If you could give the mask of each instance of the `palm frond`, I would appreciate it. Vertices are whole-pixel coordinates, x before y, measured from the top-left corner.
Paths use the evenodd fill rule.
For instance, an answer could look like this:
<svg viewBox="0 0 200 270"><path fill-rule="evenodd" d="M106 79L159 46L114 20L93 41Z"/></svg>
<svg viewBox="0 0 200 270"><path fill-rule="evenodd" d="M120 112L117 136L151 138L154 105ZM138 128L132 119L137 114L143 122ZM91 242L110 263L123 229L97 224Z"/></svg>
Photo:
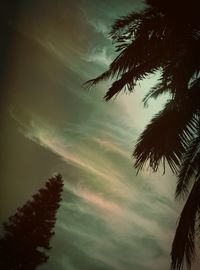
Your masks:
<svg viewBox="0 0 200 270"><path fill-rule="evenodd" d="M127 85L129 91L132 91L135 85L134 76L133 78L133 73L134 72L130 71L124 74L123 74L121 78L113 83L111 87L109 88L104 97L105 101L108 101L116 95Z"/></svg>
<svg viewBox="0 0 200 270"><path fill-rule="evenodd" d="M121 31L125 29L123 28L127 28L130 29L130 27L136 29L137 25L139 25L143 16L141 13L132 12L126 16L124 16L116 20L115 21L112 25L110 33L110 36L114 39L118 38L120 34L121 37Z"/></svg>
<svg viewBox="0 0 200 270"><path fill-rule="evenodd" d="M132 91L137 81L143 79L149 74L153 73L157 70L159 66L158 62L160 59L159 55L153 62L151 58L147 60L142 63L138 64L136 58L135 61L136 62L134 65L134 58L130 58L129 53L130 52L124 51L111 63L111 64L108 71L105 72L96 78L88 81L84 84L85 89L86 88L90 88L98 83L103 80L105 80L109 78L113 78L114 76L119 77L121 74L121 78L115 81L109 89L104 97L106 101L110 100L111 98L117 94L126 86L127 86L128 90Z"/></svg>
<svg viewBox="0 0 200 270"><path fill-rule="evenodd" d="M132 52L133 46L130 45L120 53L119 56L116 57L110 65L108 70L103 73L99 76L86 82L83 86L86 88L90 88L95 85L104 80L106 80L110 78L117 77L117 78L125 73L134 66L136 65L136 59L131 57L130 56L130 52L132 56ZM137 45L138 44L134 45L135 49L138 50Z"/></svg>
<svg viewBox="0 0 200 270"><path fill-rule="evenodd" d="M106 101L108 101L114 96L120 92L126 86L129 92L133 91L135 86L137 82L138 81L145 78L148 74L153 73L157 70L156 66L150 61L149 63L148 61L134 68L123 74L122 75L120 79L115 81L110 88L109 88L104 97Z"/></svg>
<svg viewBox="0 0 200 270"><path fill-rule="evenodd" d="M195 225L197 214L199 210L200 206L200 199L199 201L200 193L200 180L198 179L193 186L185 205L182 211L176 231L172 246L171 257L171 270L178 270L183 269L184 259L189 269L191 266L191 264L195 257Z"/></svg>
<svg viewBox="0 0 200 270"><path fill-rule="evenodd" d="M118 40L115 40L117 51L120 51L119 55L116 57L110 65L108 70L96 78L88 81L83 85L87 88L89 88L103 80L116 77L117 79L121 76L118 82L111 87L108 92L113 91L117 93L113 88L116 88L116 85L121 87L122 81L124 82L124 87L127 83L129 89L130 82L130 78L125 84L125 78L128 77L126 73L132 71L134 80L138 80L145 77L147 73L148 74L153 72L159 68L163 65L163 59L162 54L164 55L162 40L159 36L162 36L163 30L162 23L161 26L156 28L158 18L152 15L151 11L147 11L143 13L145 14L135 13L130 14L127 18L123 18L114 24L113 29L121 29L123 26L131 24L131 20L133 20L133 23L141 18L142 21L138 27L134 26L135 34L132 38L125 35L121 34ZM127 39L131 41L132 42L127 42ZM146 14L147 18L143 15ZM109 93L106 94L108 97ZM127 31L131 31L130 29Z"/></svg>
<svg viewBox="0 0 200 270"><path fill-rule="evenodd" d="M99 76L93 79L86 81L83 85L84 88L89 89L93 86L104 80L105 80L111 77L112 76L112 72L111 70L107 70L107 71L103 73Z"/></svg>
<svg viewBox="0 0 200 270"><path fill-rule="evenodd" d="M180 197L184 198L188 193L188 187L192 179L194 181L199 170L200 166L200 133L198 129L198 134L196 134L196 137L192 140L190 144L187 148L186 151L183 156L179 173L178 174L178 180L176 190L176 198L180 198Z"/></svg>
<svg viewBox="0 0 200 270"><path fill-rule="evenodd" d="M195 91L200 91L200 77L198 77L194 79L193 80L191 83L190 90Z"/></svg>
<svg viewBox="0 0 200 270"><path fill-rule="evenodd" d="M156 99L161 95L165 93L170 91L171 90L169 85L167 85L161 81L162 82L158 82L155 86L153 86L150 90L145 96L142 101L144 105L145 108L146 106L147 108L148 104L149 99L153 98Z"/></svg>
<svg viewBox="0 0 200 270"><path fill-rule="evenodd" d="M197 123L196 117L194 117L194 108L190 106L190 99L185 99L184 102L179 102L176 100L172 100L167 103L164 109L157 114L151 121L140 136L134 150L133 155L135 162L134 166L139 170L143 168L143 167L148 161L151 168L156 172L161 162L164 166L165 159L169 165L173 172L177 173L180 166L181 157L189 143L193 138L193 134L195 130ZM185 108L189 108L186 111Z"/></svg>

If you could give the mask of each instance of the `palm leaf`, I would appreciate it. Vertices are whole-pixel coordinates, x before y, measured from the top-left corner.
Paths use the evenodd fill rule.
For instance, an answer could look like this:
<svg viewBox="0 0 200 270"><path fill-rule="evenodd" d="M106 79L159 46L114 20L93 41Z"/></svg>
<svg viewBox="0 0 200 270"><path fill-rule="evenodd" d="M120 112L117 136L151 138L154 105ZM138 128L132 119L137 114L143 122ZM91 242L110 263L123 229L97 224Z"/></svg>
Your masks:
<svg viewBox="0 0 200 270"><path fill-rule="evenodd" d="M130 92L135 89L134 88L137 82L138 81L145 78L148 74L155 72L157 69L154 61L153 66L151 60L149 63L148 61L143 64L134 68L127 72L122 75L120 79L115 81L110 88L109 88L104 97L106 101L110 100L113 96L117 94L125 87L127 87L128 91Z"/></svg>
<svg viewBox="0 0 200 270"><path fill-rule="evenodd" d="M168 102L164 109L157 114L151 121L147 126L139 138L133 153L133 157L135 158L135 162L134 166L139 170L143 168L143 167L148 161L151 168L156 172L161 162L164 167L165 160L166 160L173 172L177 173L180 166L181 157L189 143L193 139L193 135L197 122L196 117L194 117L194 108L190 106L190 99L185 99L184 102L179 102L176 100L172 100ZM185 110L186 106L189 109Z"/></svg>
<svg viewBox="0 0 200 270"><path fill-rule="evenodd" d="M163 32L163 28L155 32L153 30L157 19L149 15L151 17L147 20L145 20L137 30L133 39L131 43L118 41L115 43L118 43L117 47L120 52L110 65L109 69L94 79L88 81L83 85L87 88L89 88L103 80L116 77L125 75L127 78L126 73L134 70L134 79L141 79L147 73L153 72L157 69L162 65L163 58L161 57L162 53L164 54L162 41L159 37L158 32ZM132 16L136 18L143 17L143 15L139 14L133 14L127 18L129 21ZM145 27L149 33L147 36L143 31ZM118 28L122 23L123 20L119 22ZM124 81L124 77L117 85L121 84L122 80ZM130 80L126 83L130 84ZM148 58L143 56L148 55ZM121 38L123 41L123 34ZM142 62L141 59L145 59Z"/></svg>
<svg viewBox="0 0 200 270"><path fill-rule="evenodd" d="M171 92L171 99L166 105L163 110L156 114L140 136L135 147L133 154L135 161L134 165L139 171L148 162L150 166L155 172L161 163L164 166L166 160L173 171L179 175L176 193L177 196L186 195L192 180L196 181L193 186L190 194L181 214L173 243L171 255L172 261L171 266L173 270L181 270L185 259L189 268L195 256L195 226L196 218L200 218L200 153L197 130L199 126L200 104L199 92L200 88L200 80L199 76L200 66L200 58L199 49L200 45L199 32L200 27L198 13L198 0L192 0L191 6L180 1L173 1L145 0L149 6L144 11L136 13L134 12L118 20L113 24L110 36L115 44L118 55L111 64L106 72L94 79L87 82L86 85L90 87L99 82L106 79L115 78L115 81L109 89L104 97L106 101L117 95L124 88L132 91L137 81L158 70L162 70L162 75L158 84L152 88L143 100L146 105L150 98L156 98L161 94L167 91ZM180 10L180 4L185 6Z"/></svg>
<svg viewBox="0 0 200 270"><path fill-rule="evenodd" d="M182 155L193 140L199 126L200 101L199 96L199 86L200 82L197 78L192 84L187 95L181 97L176 95L172 100L168 102L163 110L155 116L145 129L139 138L133 153L133 157L135 158L135 163L134 165L138 170L143 168L148 160L151 168L156 172L161 162L164 167L165 159L174 173L178 173L181 162Z"/></svg>
<svg viewBox="0 0 200 270"><path fill-rule="evenodd" d="M130 29L131 26L132 30L134 28L136 32L137 25L139 25L144 14L133 12L125 16L124 16L116 20L115 21L112 25L110 33L110 36L114 39L118 39L121 34L122 34L121 31L124 31L125 27L126 28Z"/></svg>
<svg viewBox="0 0 200 270"><path fill-rule="evenodd" d="M182 211L176 231L172 246L171 257L172 262L171 265L171 270L179 270L183 268L184 260L186 261L188 268L190 268L191 264L195 257L195 225L197 214L199 210L200 206L200 199L199 201L200 193L200 180L198 179L193 186L185 205Z"/></svg>
<svg viewBox="0 0 200 270"><path fill-rule="evenodd" d="M167 85L161 81L162 82L158 82L155 86L153 86L150 90L145 96L142 101L144 105L145 108L146 106L147 108L148 104L149 99L153 98L155 99L159 97L161 95L165 93L170 91L171 89L172 88L168 85Z"/></svg>
<svg viewBox="0 0 200 270"><path fill-rule="evenodd" d="M112 76L112 72L111 70L107 70L107 71L103 73L99 76L94 79L89 80L84 83L83 86L83 87L87 89L89 88L89 89L93 86L97 84L103 80L105 80L111 77Z"/></svg>
<svg viewBox="0 0 200 270"><path fill-rule="evenodd" d="M132 71L130 71L122 75L121 79L118 80L114 82L110 88L109 88L104 97L105 100L108 101L120 92L124 87L124 86L128 85L128 90L130 91L134 88L135 84L133 75Z"/></svg>
<svg viewBox="0 0 200 270"><path fill-rule="evenodd" d="M195 180L196 174L198 173L200 166L200 138L199 134L200 134L199 130L197 135L196 136L191 142L183 156L180 169L178 176L178 180L176 190L176 198L184 197L189 193L188 188L189 184L192 179Z"/></svg>

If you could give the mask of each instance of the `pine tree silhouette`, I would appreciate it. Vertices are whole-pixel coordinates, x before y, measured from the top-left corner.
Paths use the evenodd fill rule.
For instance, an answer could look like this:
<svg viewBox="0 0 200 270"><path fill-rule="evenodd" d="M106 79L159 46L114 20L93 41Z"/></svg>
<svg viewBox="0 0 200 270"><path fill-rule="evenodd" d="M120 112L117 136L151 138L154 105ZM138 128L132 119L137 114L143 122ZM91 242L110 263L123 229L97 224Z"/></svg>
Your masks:
<svg viewBox="0 0 200 270"><path fill-rule="evenodd" d="M23 207L17 209L16 214L10 217L8 222L3 224L5 233L5 236L0 241L0 269L9 270L31 270L36 269L36 267L44 263L48 260L48 255L44 252L50 249L49 241L54 234L53 230L56 220L56 213L60 205L61 195L63 188L63 182L61 174L51 178L46 182L45 187L40 189L37 194L33 195L32 200L28 201Z"/></svg>

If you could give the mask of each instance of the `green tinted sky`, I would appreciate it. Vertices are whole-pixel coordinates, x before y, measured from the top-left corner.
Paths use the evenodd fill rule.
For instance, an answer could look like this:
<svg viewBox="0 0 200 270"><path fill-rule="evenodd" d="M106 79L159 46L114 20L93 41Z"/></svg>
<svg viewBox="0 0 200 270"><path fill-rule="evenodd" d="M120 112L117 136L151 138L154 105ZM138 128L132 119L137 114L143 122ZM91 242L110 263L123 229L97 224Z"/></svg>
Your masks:
<svg viewBox="0 0 200 270"><path fill-rule="evenodd" d="M138 135L152 116L163 104L164 98L150 104L149 109L144 109L141 101L144 94L155 81L157 77L152 77L137 86L134 95L122 94L113 102L105 103L102 98L110 82L100 84L89 92L82 89L81 85L87 80L104 71L114 56L114 49L107 34L113 20L133 10L142 9L142 1L115 0L107 1L79 0L75 1L57 0L39 0L35 1L23 1L14 26L17 30L12 43L5 85L1 140L4 154L2 158L1 221L10 215L43 185L44 181L57 171L65 178L65 189L56 227L56 235L53 239L49 262L39 269L48 270L58 269L63 270L168 270L170 263L169 254L178 215L178 211L173 199L173 195L176 179L169 173L162 177L162 171L156 175L146 171L141 172L137 177L132 165L131 152Z"/></svg>

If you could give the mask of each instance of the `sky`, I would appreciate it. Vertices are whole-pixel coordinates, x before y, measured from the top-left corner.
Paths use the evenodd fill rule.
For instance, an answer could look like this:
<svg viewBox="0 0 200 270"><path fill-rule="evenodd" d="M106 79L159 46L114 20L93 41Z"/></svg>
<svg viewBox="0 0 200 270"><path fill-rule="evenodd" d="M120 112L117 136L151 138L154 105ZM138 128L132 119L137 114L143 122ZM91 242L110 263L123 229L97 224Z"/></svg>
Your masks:
<svg viewBox="0 0 200 270"><path fill-rule="evenodd" d="M166 96L150 103L148 108L144 108L141 101L145 94L156 81L158 74L148 78L138 84L133 94L123 93L114 100L105 104L103 97L111 82L103 82L89 91L82 88L82 84L104 71L115 56L114 47L108 35L110 26L114 20L134 10L141 10L144 6L142 0L109 0L103 1L79 0L75 1L59 0L22 1L14 20L9 20L14 30L7 63L2 95L3 100L1 108L1 132L0 136L2 153L1 158L2 167L1 174L0 205L1 209L0 222L4 221L29 199L54 173L61 173L64 179L63 201L58 213L54 236L51 242L50 261L37 269L44 270L160 270L170 270L170 250L182 203L175 202L174 195L176 180L169 170L163 176L162 167L156 175L146 168L136 176L131 155L138 136L155 113L159 111L167 100ZM191 268L198 269L198 263Z"/></svg>

